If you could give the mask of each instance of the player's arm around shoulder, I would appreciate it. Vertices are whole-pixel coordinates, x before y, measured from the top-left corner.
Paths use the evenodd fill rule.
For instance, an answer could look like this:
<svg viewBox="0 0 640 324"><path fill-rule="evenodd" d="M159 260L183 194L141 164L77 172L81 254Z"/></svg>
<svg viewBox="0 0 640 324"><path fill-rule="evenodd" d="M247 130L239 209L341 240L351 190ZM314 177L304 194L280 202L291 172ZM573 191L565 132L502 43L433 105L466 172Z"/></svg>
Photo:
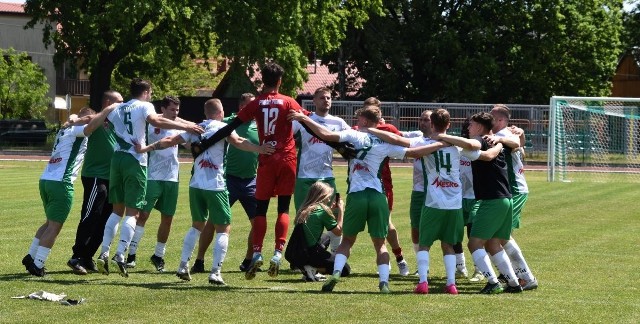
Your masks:
<svg viewBox="0 0 640 324"><path fill-rule="evenodd" d="M409 147L411 143L410 139L398 135L390 132L381 130L376 128L371 127L369 128L364 128L360 129L364 132L367 132L390 144L406 147Z"/></svg>
<svg viewBox="0 0 640 324"><path fill-rule="evenodd" d="M462 148L468 150L477 150L481 149L481 143L476 139L468 139L463 137L451 135L443 133L439 133L432 136L433 139L443 141L448 143Z"/></svg>
<svg viewBox="0 0 640 324"><path fill-rule="evenodd" d="M176 135L165 137L155 142L148 145L144 146L137 142L134 146L137 153L145 153L156 150L160 150L175 146L181 144L185 143L185 140L181 133Z"/></svg>
<svg viewBox="0 0 640 324"><path fill-rule="evenodd" d="M168 119L159 114L149 114L146 119L149 123L155 127L166 129L172 129L183 130L189 132L193 134L202 134L204 131L202 127L194 123L185 123Z"/></svg>
<svg viewBox="0 0 640 324"><path fill-rule="evenodd" d="M485 161L490 161L495 159L501 153L503 149L503 145L500 143L496 143L494 146L484 151L481 151L478 160Z"/></svg>
<svg viewBox="0 0 640 324"><path fill-rule="evenodd" d="M90 136L98 127L102 126L104 122L112 111L120 105L120 103L115 103L106 107L99 113L84 117L90 117L90 120L86 126L85 126L83 131L85 136Z"/></svg>
<svg viewBox="0 0 640 324"><path fill-rule="evenodd" d="M436 141L427 145L416 147L406 149L405 157L420 158L428 155L433 153L442 148L451 146L451 144L441 141Z"/></svg>
<svg viewBox="0 0 640 324"><path fill-rule="evenodd" d="M290 111L287 117L288 120L292 121L294 120L300 122L303 127L305 126L309 128L315 135L324 141L331 142L336 142L340 141L340 134L332 131L319 124L314 121L308 116L302 112L296 111Z"/></svg>
<svg viewBox="0 0 640 324"><path fill-rule="evenodd" d="M236 132L232 132L226 139L232 145L237 148L241 150L258 153L258 154L271 155L275 151L274 147L266 143L262 145L256 145L252 143L248 139L238 136Z"/></svg>

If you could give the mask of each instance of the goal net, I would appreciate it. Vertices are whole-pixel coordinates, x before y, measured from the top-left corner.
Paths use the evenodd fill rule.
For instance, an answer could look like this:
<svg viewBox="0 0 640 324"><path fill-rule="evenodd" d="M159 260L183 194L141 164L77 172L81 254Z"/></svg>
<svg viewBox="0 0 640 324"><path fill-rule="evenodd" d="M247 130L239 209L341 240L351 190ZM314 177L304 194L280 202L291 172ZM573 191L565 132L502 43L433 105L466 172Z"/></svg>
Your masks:
<svg viewBox="0 0 640 324"><path fill-rule="evenodd" d="M548 181L640 182L640 98L572 97L559 97L553 96L550 101L548 156Z"/></svg>

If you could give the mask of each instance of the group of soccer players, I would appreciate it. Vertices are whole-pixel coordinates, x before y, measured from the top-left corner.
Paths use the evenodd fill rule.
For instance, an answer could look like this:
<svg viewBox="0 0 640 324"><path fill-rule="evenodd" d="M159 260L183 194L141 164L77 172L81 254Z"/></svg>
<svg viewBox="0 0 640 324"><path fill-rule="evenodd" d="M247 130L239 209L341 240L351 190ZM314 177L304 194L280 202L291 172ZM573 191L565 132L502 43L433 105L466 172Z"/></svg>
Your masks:
<svg viewBox="0 0 640 324"><path fill-rule="evenodd" d="M447 278L446 293L457 294L456 277L467 277L461 242L465 225L469 238L469 246L476 268L475 279L486 277L488 282L481 293L516 292L537 288L537 284L510 232L519 226L520 213L528 196L522 166L524 134L518 127L508 127L509 109L499 104L491 112L473 115L470 119L467 138L446 134L450 124L449 113L443 109L421 113L419 132L400 133L382 120L378 101L367 102L357 113L357 130L350 127L340 118L330 115L331 98L329 89L321 88L314 93L315 112L304 111L293 98L278 93L284 70L273 62L262 67L263 91L255 100L251 95L243 96L238 114L224 120L224 110L219 100L211 99L204 104L206 122L196 124L178 118L179 100L170 96L163 99L161 105L162 114L156 114L150 101L152 90L149 81L134 79L131 83L131 100L124 103L120 94L111 91L104 94L102 112L83 111L59 132L50 160L40 181L40 190L47 220L38 230L22 263L31 275L44 276L44 264L70 210L73 193L73 182L85 155L82 176L84 191L82 213L71 258L67 264L75 274L83 275L94 270L109 275L110 247L120 226L120 238L112 262L122 276L128 276L128 268L136 267L136 250L144 232L144 226L153 207L162 214L152 261L158 271L165 271L164 252L178 198L177 144L189 145L195 158L189 188L189 198L192 226L185 235L177 277L191 281L191 272L204 272L204 253L215 237L209 283L224 286L221 271L228 247L231 220L230 205L240 200L251 222L245 259L240 267L247 279L253 279L264 263L262 249L267 227L266 215L271 197L278 196L274 254L269 260L268 274L275 278L280 270L289 226L289 205L295 190L295 208L299 207L312 185L320 180L335 188L332 163L334 148L349 159L347 196L341 237L328 233L334 255L334 270L322 287L322 291L332 291L338 282L358 233L367 227L376 252L380 291L388 294L390 265L386 242L391 243L401 275L409 273L390 220L393 195L389 172L386 180L382 179L384 165L388 168L388 158L414 157L414 185L411 202L411 234L417 256L419 281L415 293L428 293L429 249L436 240L441 241ZM198 240L200 245L193 268L188 264ZM295 133L300 140L300 155L296 151ZM95 264L92 259L100 246L101 250ZM496 276L490 261L499 269L500 276ZM227 151L222 140L231 144Z"/></svg>

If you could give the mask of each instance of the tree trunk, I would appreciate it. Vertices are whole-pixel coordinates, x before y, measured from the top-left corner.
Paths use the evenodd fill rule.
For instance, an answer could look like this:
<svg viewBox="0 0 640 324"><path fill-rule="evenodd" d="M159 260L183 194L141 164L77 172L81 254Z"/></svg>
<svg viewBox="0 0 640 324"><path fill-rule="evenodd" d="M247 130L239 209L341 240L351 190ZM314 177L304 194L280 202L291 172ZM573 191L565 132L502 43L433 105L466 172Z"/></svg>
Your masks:
<svg viewBox="0 0 640 324"><path fill-rule="evenodd" d="M90 84L90 107L97 112L102 111L102 104L101 104L103 93L111 88L111 76L116 64L109 58L109 54L106 53L101 56L99 62L89 76Z"/></svg>

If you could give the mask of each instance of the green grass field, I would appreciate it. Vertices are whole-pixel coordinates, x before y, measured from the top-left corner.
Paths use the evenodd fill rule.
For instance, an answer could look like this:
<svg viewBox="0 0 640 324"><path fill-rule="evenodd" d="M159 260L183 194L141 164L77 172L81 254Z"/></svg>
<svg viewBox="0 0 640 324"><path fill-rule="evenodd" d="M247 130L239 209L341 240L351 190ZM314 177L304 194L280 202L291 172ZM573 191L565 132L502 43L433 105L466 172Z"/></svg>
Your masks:
<svg viewBox="0 0 640 324"><path fill-rule="evenodd" d="M192 282L182 282L174 276L184 235L190 226L187 191L190 166L183 164L180 203L167 248L167 273L157 274L148 260L153 251L159 218L157 212L153 213L138 251L138 265L126 279L116 274L76 276L65 266L73 244L81 204L82 187L78 179L73 210L47 262L48 275L43 278L30 277L20 263L38 226L45 220L37 186L44 162L0 162L0 322L205 322L392 322L585 322L636 323L640 321L640 273L637 266L640 262L639 245L640 222L637 185L621 183L547 183L545 172L527 172L531 192L523 217L523 228L514 233L540 285L539 289L516 295L505 294L489 296L476 294L484 284L459 281L460 295L453 296L440 293L445 281L440 247L432 249L430 295L416 295L412 293L417 277L399 277L395 263L392 268L390 295L378 295L374 252L366 233L361 234L349 260L355 274L341 281L332 294L320 293L320 283L303 283L299 275L284 270L276 280L261 272L253 281L247 281L237 268L244 255L248 222L239 204L233 207L233 219L229 250L222 274L229 287L213 287L207 283L207 274L195 274ZM408 212L411 183L411 168L394 168L395 208L392 218L399 231L407 260L415 272L415 257L410 242ZM69 298L86 298L86 304L74 307L61 306L55 303L9 299L13 296L28 294L40 290L68 294ZM271 203L264 255L269 256L272 250L275 201ZM336 167L338 187L344 192L344 167ZM469 253L466 262L471 265ZM212 261L208 254L206 264Z"/></svg>

